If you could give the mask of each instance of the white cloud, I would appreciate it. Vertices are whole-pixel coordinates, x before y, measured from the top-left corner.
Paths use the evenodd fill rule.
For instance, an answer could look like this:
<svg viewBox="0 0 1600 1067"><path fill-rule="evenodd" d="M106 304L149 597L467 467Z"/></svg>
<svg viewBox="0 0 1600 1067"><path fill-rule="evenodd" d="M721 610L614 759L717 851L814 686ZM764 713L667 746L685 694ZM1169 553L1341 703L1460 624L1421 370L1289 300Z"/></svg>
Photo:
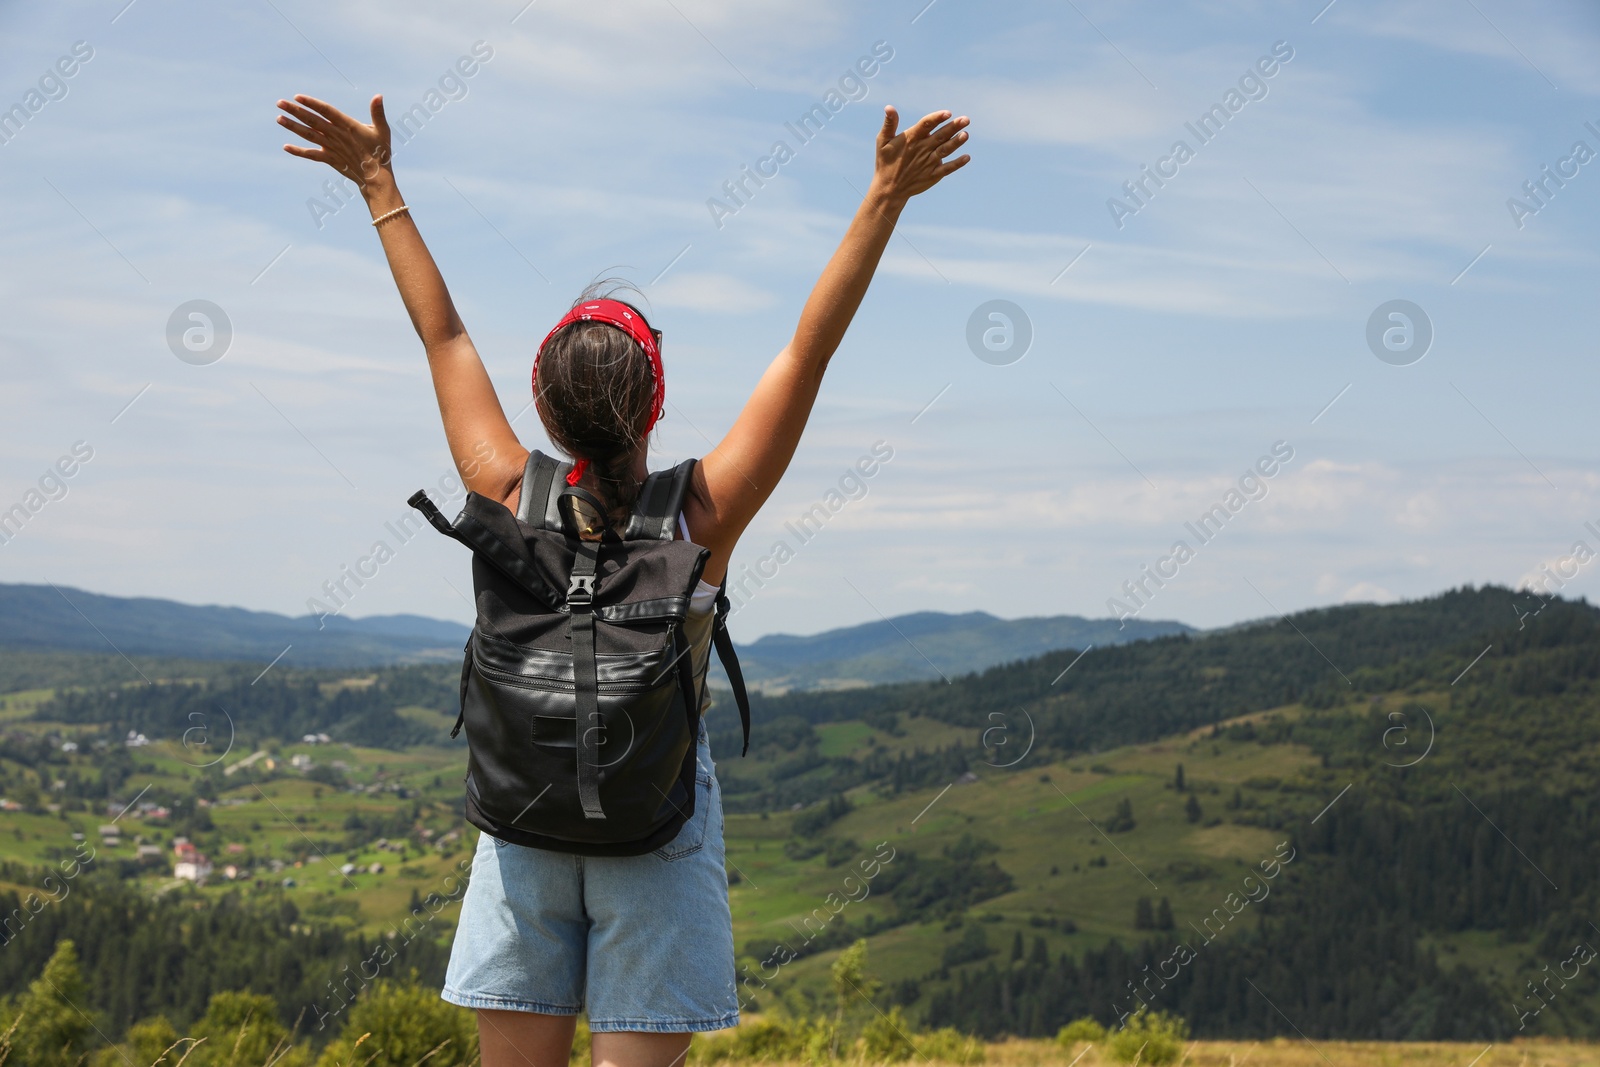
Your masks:
<svg viewBox="0 0 1600 1067"><path fill-rule="evenodd" d="M1384 604L1397 602L1400 598L1386 588L1371 582L1361 581L1344 590L1339 597L1339 603L1375 603Z"/></svg>
<svg viewBox="0 0 1600 1067"><path fill-rule="evenodd" d="M686 271L672 274L647 290L653 303L659 306L685 308L722 315L742 315L769 308L778 302L773 294L745 280L723 273Z"/></svg>
<svg viewBox="0 0 1600 1067"><path fill-rule="evenodd" d="M1480 0L1441 19L1439 5L1428 0L1393 0L1381 6L1336 8L1327 15L1330 25L1349 31L1400 40L1431 48L1500 60L1512 76L1546 79L1558 90L1600 94L1600 73L1592 59L1600 45L1600 12L1587 0L1557 0L1539 5L1536 13L1512 0Z"/></svg>

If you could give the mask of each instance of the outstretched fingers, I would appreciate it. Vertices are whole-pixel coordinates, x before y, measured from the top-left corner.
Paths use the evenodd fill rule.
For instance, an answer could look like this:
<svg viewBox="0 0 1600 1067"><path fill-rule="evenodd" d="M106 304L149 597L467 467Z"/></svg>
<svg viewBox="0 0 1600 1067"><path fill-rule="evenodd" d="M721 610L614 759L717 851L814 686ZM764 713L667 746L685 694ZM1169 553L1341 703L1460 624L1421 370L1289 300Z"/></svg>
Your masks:
<svg viewBox="0 0 1600 1067"><path fill-rule="evenodd" d="M307 125L320 130L331 131L337 128L338 124L322 114L298 103L285 101L280 104L281 108L287 113L292 115Z"/></svg>
<svg viewBox="0 0 1600 1067"><path fill-rule="evenodd" d="M930 134L930 139L933 143L942 145L958 135L971 121L965 116L960 116L937 128Z"/></svg>
<svg viewBox="0 0 1600 1067"><path fill-rule="evenodd" d="M282 147L289 154L316 162L329 162L329 158L325 150L318 148L309 148L297 145L286 144Z"/></svg>
<svg viewBox="0 0 1600 1067"><path fill-rule="evenodd" d="M934 155L938 158L943 159L958 149L967 139L967 133L959 132L945 138L935 146Z"/></svg>
<svg viewBox="0 0 1600 1067"><path fill-rule="evenodd" d="M941 123L951 117L951 112L946 110L931 113L925 116L906 132L908 140L916 140L926 137Z"/></svg>
<svg viewBox="0 0 1600 1067"><path fill-rule="evenodd" d="M319 120L325 122L331 126L343 126L347 127L358 125L355 120L336 107L319 99L303 94L297 94L294 99L296 104L315 112Z"/></svg>
<svg viewBox="0 0 1600 1067"><path fill-rule="evenodd" d="M334 132L333 127L323 118L315 113L288 101L280 100L277 107L286 114L279 117L279 122L303 137L320 143ZM298 121L292 122L286 116Z"/></svg>
<svg viewBox="0 0 1600 1067"><path fill-rule="evenodd" d="M286 116L280 115L278 119L279 124L298 136L317 144L321 144L323 140L322 136L316 131Z"/></svg>

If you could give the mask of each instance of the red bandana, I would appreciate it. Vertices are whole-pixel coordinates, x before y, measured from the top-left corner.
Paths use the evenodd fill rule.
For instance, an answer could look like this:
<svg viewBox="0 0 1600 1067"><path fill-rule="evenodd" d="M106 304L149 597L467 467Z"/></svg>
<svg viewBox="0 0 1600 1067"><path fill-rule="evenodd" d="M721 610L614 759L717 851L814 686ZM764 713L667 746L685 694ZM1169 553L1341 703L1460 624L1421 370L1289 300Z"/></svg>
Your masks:
<svg viewBox="0 0 1600 1067"><path fill-rule="evenodd" d="M598 321L621 329L643 348L650 360L654 379L654 395L651 415L645 430L646 434L659 419L664 405L664 373L658 344L648 325L641 316L622 302L608 298L580 304L569 311L538 346L540 353L554 334L565 327L579 321ZM566 477L567 485L577 485L588 465L587 459L576 458L572 470ZM537 396L538 352L536 353L532 378L534 392Z"/></svg>

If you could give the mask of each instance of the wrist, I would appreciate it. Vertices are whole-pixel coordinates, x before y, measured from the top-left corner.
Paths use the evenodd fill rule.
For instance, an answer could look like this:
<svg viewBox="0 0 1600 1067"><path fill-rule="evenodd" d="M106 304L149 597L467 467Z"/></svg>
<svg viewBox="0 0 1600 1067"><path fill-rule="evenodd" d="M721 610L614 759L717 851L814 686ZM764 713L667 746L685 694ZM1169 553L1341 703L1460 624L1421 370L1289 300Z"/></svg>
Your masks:
<svg viewBox="0 0 1600 1067"><path fill-rule="evenodd" d="M386 167L380 167L375 175L367 176L360 184L361 194L367 203L373 217L402 206L403 200L392 172Z"/></svg>
<svg viewBox="0 0 1600 1067"><path fill-rule="evenodd" d="M870 184L863 203L892 222L896 221L909 200L908 196L899 195L876 179Z"/></svg>

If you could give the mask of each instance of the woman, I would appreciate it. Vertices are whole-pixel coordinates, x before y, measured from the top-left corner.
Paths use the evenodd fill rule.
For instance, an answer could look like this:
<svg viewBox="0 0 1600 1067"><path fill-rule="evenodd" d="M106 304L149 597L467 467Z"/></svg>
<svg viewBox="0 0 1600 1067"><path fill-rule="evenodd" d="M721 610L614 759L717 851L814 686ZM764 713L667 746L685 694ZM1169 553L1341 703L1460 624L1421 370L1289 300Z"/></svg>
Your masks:
<svg viewBox="0 0 1600 1067"><path fill-rule="evenodd" d="M577 856L505 844L482 834L450 961L444 998L477 1009L483 1067L563 1067L568 1061L578 1011L589 1012L595 1065L667 1067L685 1056L692 1032L732 1027L739 1020L719 795L670 845L641 857ZM847 232L807 300L792 340L773 360L725 438L696 465L678 533L710 551L690 619L707 619L737 540L786 471L816 398L823 373L852 320L906 202L967 163L970 157L947 158L967 139L967 118L934 111L902 133L891 105L877 138L875 174ZM303 94L279 103L279 123L315 147L284 145L292 155L327 164L360 185L407 310L425 347L450 449L466 488L517 512L528 449L519 442L395 182L382 96L372 98L370 126ZM646 350L633 330L579 318L552 332L536 353L534 390L538 413L552 443L573 457L578 482L617 513L626 512L646 474L648 433L660 408L659 356ZM702 680L711 628L701 624L695 650ZM707 775L711 764L702 733L700 759ZM600 295L590 290L573 307Z"/></svg>

